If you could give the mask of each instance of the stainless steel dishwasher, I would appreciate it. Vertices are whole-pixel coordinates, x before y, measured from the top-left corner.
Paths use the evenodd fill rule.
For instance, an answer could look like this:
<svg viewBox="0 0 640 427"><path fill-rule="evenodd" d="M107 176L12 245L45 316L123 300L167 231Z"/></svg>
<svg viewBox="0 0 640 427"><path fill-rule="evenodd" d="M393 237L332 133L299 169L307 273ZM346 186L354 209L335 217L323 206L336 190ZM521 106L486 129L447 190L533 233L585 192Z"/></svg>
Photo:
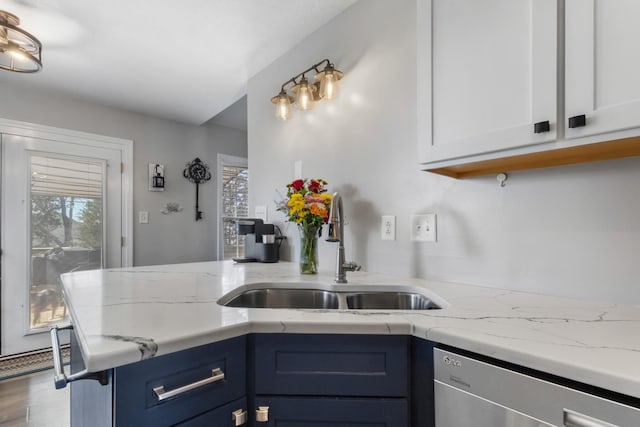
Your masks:
<svg viewBox="0 0 640 427"><path fill-rule="evenodd" d="M447 351L435 348L434 356L435 427L442 427L640 427L640 409L551 382Z"/></svg>

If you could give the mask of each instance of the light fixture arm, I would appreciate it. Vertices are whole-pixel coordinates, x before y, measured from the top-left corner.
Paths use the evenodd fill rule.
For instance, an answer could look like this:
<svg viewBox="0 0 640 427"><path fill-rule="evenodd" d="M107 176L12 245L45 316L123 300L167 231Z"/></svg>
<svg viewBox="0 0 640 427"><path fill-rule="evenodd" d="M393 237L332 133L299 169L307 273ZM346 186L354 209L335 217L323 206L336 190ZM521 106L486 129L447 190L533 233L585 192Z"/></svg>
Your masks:
<svg viewBox="0 0 640 427"><path fill-rule="evenodd" d="M321 72L317 68L326 62L326 66L333 66L329 59L326 58L315 64L283 83L281 87L281 91L284 91L286 86L292 82L294 86L299 83L296 79L304 77L305 74L314 69L317 73Z"/></svg>

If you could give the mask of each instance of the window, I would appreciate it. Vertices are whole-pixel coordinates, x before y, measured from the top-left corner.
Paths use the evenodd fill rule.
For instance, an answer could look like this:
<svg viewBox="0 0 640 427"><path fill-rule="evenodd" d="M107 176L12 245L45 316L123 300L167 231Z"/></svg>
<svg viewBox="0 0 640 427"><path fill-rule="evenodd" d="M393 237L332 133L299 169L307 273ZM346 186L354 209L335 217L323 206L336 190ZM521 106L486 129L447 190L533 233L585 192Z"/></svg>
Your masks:
<svg viewBox="0 0 640 427"><path fill-rule="evenodd" d="M248 218L248 170L246 158L242 158L223 155L219 155L218 161L219 215L220 219L219 224L218 240L219 254L218 259L230 259L244 255L244 236L237 236L236 225L237 218Z"/></svg>
<svg viewBox="0 0 640 427"><path fill-rule="evenodd" d="M102 267L103 239L103 190L104 162L88 159L66 158L42 153L30 155L30 189L31 207L30 224L31 248L29 306L29 329L32 330L50 326L66 319L67 312L63 299L59 276L66 272L90 269L98 269Z"/></svg>

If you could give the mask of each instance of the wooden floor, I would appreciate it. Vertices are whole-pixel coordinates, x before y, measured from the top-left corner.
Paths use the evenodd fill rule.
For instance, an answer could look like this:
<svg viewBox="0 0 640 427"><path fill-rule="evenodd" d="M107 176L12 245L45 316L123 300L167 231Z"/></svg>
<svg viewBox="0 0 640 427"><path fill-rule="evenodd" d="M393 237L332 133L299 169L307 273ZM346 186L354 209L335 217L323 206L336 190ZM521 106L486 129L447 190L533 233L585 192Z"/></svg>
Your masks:
<svg viewBox="0 0 640 427"><path fill-rule="evenodd" d="M0 381L0 427L18 427L22 426L37 427L69 427L70 409L69 387L58 390L54 389L52 369L41 372Z"/></svg>

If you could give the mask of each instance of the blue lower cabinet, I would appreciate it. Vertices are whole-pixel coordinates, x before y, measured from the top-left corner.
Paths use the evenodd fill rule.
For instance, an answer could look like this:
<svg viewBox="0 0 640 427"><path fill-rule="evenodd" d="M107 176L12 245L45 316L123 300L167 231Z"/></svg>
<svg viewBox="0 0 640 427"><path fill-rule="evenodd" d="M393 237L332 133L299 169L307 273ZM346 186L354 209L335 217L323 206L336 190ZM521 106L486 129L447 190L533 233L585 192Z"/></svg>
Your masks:
<svg viewBox="0 0 640 427"><path fill-rule="evenodd" d="M178 427L209 427L213 426L218 427L229 427L249 425L246 397L238 400L176 425Z"/></svg>
<svg viewBox="0 0 640 427"><path fill-rule="evenodd" d="M96 381L86 380L71 383L71 427L172 426L253 426L302 427L306 426L367 427L429 427L433 426L433 344L423 340L401 336L340 335L330 334L277 334L242 336L114 368L107 372L108 384L103 386ZM72 373L83 369L79 348L74 336L72 340Z"/></svg>
<svg viewBox="0 0 640 427"><path fill-rule="evenodd" d="M266 426L281 427L327 426L338 427L365 427L369 426L382 427L409 427L409 410L407 400L399 398L385 399L357 398L283 397L268 396L270 397L256 397L256 427ZM266 421L260 421L259 412Z"/></svg>
<svg viewBox="0 0 640 427"><path fill-rule="evenodd" d="M171 426L246 396L246 339L241 337L190 349L164 356L156 357L133 364L115 368L113 375L115 426L141 425L158 427Z"/></svg>

